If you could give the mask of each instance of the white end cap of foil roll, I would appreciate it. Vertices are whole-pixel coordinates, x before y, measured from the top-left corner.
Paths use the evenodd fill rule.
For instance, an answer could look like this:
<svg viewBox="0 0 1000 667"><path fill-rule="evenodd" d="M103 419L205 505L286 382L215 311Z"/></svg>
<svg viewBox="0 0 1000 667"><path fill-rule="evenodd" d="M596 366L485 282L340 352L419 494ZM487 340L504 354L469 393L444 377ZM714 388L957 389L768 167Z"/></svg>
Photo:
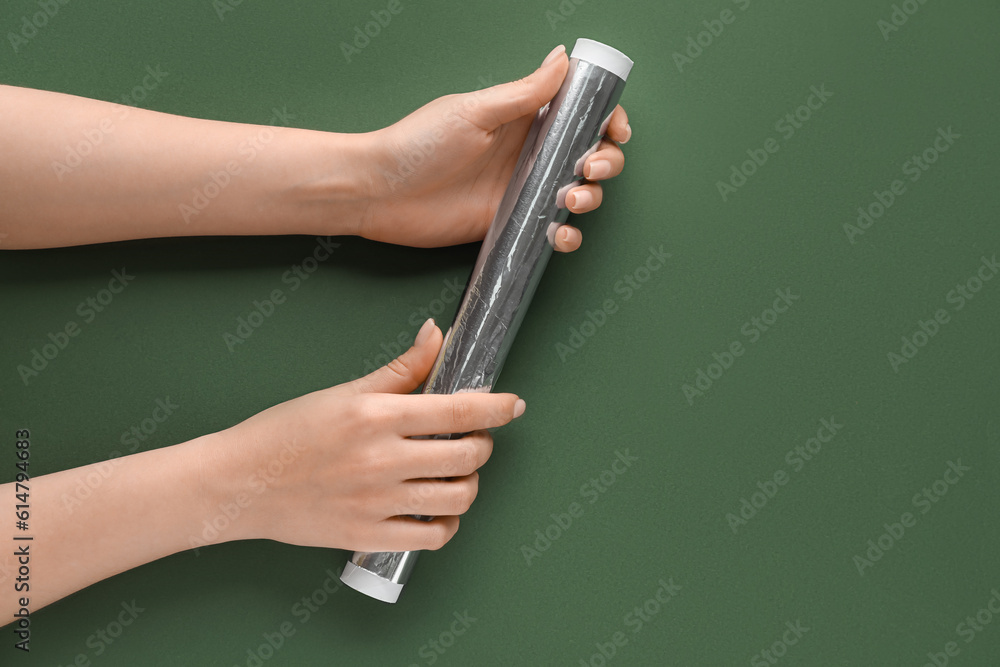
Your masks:
<svg viewBox="0 0 1000 667"><path fill-rule="evenodd" d="M615 74L623 80L627 80L628 75L633 65L633 61L621 52L605 44L590 39L580 38L576 42L570 57L586 61L601 67Z"/></svg>
<svg viewBox="0 0 1000 667"><path fill-rule="evenodd" d="M356 590L370 597L389 603L396 603L403 588L403 584L394 583L348 561L341 575L341 581Z"/></svg>

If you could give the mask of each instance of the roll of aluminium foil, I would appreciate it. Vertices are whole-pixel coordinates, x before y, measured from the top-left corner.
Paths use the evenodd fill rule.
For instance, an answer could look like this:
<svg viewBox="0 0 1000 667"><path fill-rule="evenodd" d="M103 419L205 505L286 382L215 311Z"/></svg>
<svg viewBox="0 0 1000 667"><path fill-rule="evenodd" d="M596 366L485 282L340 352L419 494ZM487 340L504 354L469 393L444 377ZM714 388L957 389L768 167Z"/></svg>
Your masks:
<svg viewBox="0 0 1000 667"><path fill-rule="evenodd" d="M615 49L593 40L579 39L571 52L568 73L556 97L538 112L529 132L511 180L485 238L454 321L445 336L442 347L421 393L445 394L492 389L551 254L556 232L569 216L564 197L569 190L583 183L583 161L597 149L625 86L633 61ZM384 602L396 602L420 552L411 552L355 553L341 575L342 581L359 591ZM448 439L464 434L448 434L433 437Z"/></svg>

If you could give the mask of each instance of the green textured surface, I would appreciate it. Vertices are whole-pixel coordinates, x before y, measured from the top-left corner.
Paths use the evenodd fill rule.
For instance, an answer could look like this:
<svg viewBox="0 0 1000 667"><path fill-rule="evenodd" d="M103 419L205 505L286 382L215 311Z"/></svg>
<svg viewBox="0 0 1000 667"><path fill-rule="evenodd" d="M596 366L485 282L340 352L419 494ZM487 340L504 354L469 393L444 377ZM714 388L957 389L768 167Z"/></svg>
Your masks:
<svg viewBox="0 0 1000 667"><path fill-rule="evenodd" d="M479 498L447 548L424 555L399 604L388 607L341 587L306 623L292 608L345 561L346 553L251 541L180 554L107 580L36 613L30 658L15 652L5 631L0 664L69 665L81 653L96 665L240 665L286 620L295 629L267 665L442 665L603 664L597 645L625 633L609 665L754 665L795 620L809 629L778 662L791 665L921 665L956 641L952 665L996 665L1000 659L1000 621L971 632L965 624L1000 590L998 499L1000 280L990 280L961 308L947 295L1000 250L999 7L991 0L925 3L885 40L877 22L891 19L892 2L804 3L762 0L571 2L547 2L402 2L403 11L349 63L338 46L386 3L245 1L220 18L210 1L68 3L16 54L5 36L39 8L35 1L11 0L1 13L0 81L116 101L157 64L170 74L140 106L186 115L259 123L283 109L297 126L359 132L389 124L436 96L517 78L532 70L552 47L584 35L617 46L637 62L623 99L634 131L624 175L611 184L602 209L583 220L584 248L552 261L497 387L527 399L527 416L496 434L497 450L483 473ZM150 415L155 399L169 397L182 407L142 447L163 447L234 423L269 405L358 375L400 332L415 333L415 312L430 305L449 279L464 282L477 249L409 250L348 239L236 353L229 354L221 335L313 248L314 238L179 239L0 254L0 460L13 461L13 429L32 429L35 475L106 459L129 427ZM137 280L26 388L15 370L123 265ZM897 178L907 187L885 214L852 243L843 229ZM912 359L894 371L887 357L940 308L951 318ZM780 149L724 201L716 184L771 137ZM914 183L903 172L903 164L949 126L961 137ZM736 533L725 518L780 469L788 482ZM853 559L906 511L916 523L861 575ZM687 399L682 388L736 340L745 350L702 395ZM608 298L618 309L565 361L555 347ZM529 566L521 551L575 501L584 512ZM678 68L673 55L727 8L735 19L693 60ZM92 635L132 599L146 611L99 655ZM801 298L754 342L742 327L771 305L779 288ZM834 95L791 135L774 125L823 84ZM810 461L785 458L831 417L844 427ZM639 460L602 493L580 491L626 448ZM639 627L630 613L656 593L661 577L682 586L674 598ZM671 254L668 263L631 294L620 282L644 263L651 246ZM958 460L970 469L934 504L913 500ZM465 611L477 620L441 654L428 647Z"/></svg>

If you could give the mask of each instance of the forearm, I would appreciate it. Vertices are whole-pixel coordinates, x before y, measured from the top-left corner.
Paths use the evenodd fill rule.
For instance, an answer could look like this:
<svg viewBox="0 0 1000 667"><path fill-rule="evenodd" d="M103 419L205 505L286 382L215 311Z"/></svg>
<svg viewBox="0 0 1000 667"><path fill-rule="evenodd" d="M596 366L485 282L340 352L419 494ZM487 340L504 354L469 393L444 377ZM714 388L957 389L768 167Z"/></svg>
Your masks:
<svg viewBox="0 0 1000 667"><path fill-rule="evenodd" d="M204 521L213 517L233 493L224 452L223 434L214 434L176 445L43 476L30 480L28 531L19 535L31 535L34 540L11 543L9 535L0 557L0 571L6 575L0 600L0 626L12 620L19 597L28 598L31 612L92 584L139 565L203 544L242 538L238 521L222 534L205 536ZM30 550L28 588L17 593L14 586L19 564L15 552L18 546ZM0 508L4 517L14 518L15 484L0 485Z"/></svg>
<svg viewBox="0 0 1000 667"><path fill-rule="evenodd" d="M342 134L187 118L63 94L0 85L0 156L0 232L1 248L41 248L143 238L201 235L354 234L366 214L374 139L369 134Z"/></svg>

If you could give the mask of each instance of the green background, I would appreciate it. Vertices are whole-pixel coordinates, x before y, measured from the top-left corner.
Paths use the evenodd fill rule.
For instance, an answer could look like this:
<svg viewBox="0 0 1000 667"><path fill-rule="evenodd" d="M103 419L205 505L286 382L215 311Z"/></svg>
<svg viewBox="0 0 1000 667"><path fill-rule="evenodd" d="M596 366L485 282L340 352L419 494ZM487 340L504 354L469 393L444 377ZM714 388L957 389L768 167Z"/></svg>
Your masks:
<svg viewBox="0 0 1000 667"><path fill-rule="evenodd" d="M637 61L623 98L633 128L625 173L610 184L601 210L576 221L586 234L582 250L552 260L497 386L526 398L527 415L496 433L497 451L484 469L479 498L446 548L424 554L398 605L384 605L342 586L303 624L292 606L321 587L328 568L339 571L347 553L249 541L178 554L99 583L34 614L31 657L13 650L8 627L0 651L2 664L69 665L80 652L99 665L239 665L287 620L296 631L264 665L428 665L493 665L602 664L597 645L621 630L628 639L607 664L745 665L783 636L788 621L810 628L779 662L792 665L921 665L952 640L960 650L952 665L995 665L1000 657L1000 619L964 637L957 626L986 606L1000 579L997 522L1000 422L997 392L1000 280L989 281L960 311L946 296L1000 249L998 94L1000 7L990 0L957 3L929 0L886 40L877 23L893 13L891 2L684 1L411 2L349 63L339 46L387 2L244 2L220 17L210 1L68 3L16 54L5 36L39 8L35 1L7 1L0 20L0 81L115 101L140 83L148 65L170 73L139 106L184 115L264 124L280 109L299 127L362 132L389 124L434 98L522 77L556 44L587 36L618 47ZM141 447L162 447L226 427L278 402L355 377L401 334L414 335L419 309L430 307L449 279L464 283L478 248L415 250L347 239L247 342L230 354L222 337L316 245L311 237L152 240L78 248L0 253L0 459L14 462L14 428L31 428L35 475L103 460L166 397L181 406ZM123 265L137 279L26 387L15 370ZM725 201L716 184L773 136L781 148ZM887 357L942 307L951 318L911 360L894 370ZM897 178L907 189L864 234L849 240L844 228ZM861 575L854 559L907 511L917 523ZM132 599L145 610L99 657L87 640ZM939 127L961 136L915 183L902 174L903 163L932 145ZM780 469L789 481L735 532L727 517ZM521 551L575 501L584 513L529 565ZM746 350L700 395L687 400L683 389L735 340ZM831 417L844 427L799 471L785 457ZM823 84L833 95L787 140L774 125ZM801 298L754 342L740 329L771 305L779 288ZM609 298L618 309L565 360L556 347ZM960 459L969 469L925 515L912 500ZM680 69L673 57L727 8L736 19ZM626 616L654 595L663 577L681 590L637 632ZM616 286L660 246L672 257L627 299ZM601 494L580 493L626 449L639 460ZM442 654L425 647L465 612L477 620ZM447 325L456 307L450 303L437 320Z"/></svg>

